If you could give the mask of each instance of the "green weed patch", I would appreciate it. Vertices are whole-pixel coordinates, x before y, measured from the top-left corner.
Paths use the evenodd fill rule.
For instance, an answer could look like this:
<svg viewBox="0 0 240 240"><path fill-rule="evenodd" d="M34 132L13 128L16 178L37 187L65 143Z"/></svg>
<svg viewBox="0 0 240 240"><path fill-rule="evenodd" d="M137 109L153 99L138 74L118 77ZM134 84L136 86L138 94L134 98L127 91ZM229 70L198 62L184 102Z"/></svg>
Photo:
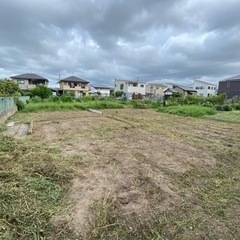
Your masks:
<svg viewBox="0 0 240 240"><path fill-rule="evenodd" d="M166 113L178 115L192 117L201 117L207 115L212 115L216 114L216 110L211 107L206 107L194 105L182 105L184 106L179 105L178 106L174 106L162 107L159 108L158 111Z"/></svg>

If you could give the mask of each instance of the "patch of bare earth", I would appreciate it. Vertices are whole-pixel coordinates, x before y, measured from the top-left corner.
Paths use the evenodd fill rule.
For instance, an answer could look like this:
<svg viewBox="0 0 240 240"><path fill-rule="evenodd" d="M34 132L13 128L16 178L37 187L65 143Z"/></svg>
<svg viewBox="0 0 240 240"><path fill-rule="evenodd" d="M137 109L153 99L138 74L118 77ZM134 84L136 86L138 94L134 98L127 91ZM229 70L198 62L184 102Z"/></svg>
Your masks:
<svg viewBox="0 0 240 240"><path fill-rule="evenodd" d="M47 116L39 116L39 121L35 122L32 138L58 148L61 153L66 156L83 158L82 164L78 168L81 177L75 178L69 195L72 203L72 207L69 216L72 225L75 231L83 235L88 229L88 224L92 217L89 209L95 201L109 195L116 197L120 207L121 215L127 218L133 215L140 215L145 218L150 217L149 210L160 213L181 203L182 198L174 189L171 175L178 174L183 174L193 168L205 168L214 166L215 160L211 153L196 147L189 137L189 141L183 141L181 136L195 136L204 137L205 132L190 118L187 123L180 120L174 122L165 121L156 113L152 111L132 110L108 110L101 116L86 112L74 112L72 116L67 112L51 113ZM219 133L212 131L213 139ZM189 125L194 125L196 129L190 130Z"/></svg>

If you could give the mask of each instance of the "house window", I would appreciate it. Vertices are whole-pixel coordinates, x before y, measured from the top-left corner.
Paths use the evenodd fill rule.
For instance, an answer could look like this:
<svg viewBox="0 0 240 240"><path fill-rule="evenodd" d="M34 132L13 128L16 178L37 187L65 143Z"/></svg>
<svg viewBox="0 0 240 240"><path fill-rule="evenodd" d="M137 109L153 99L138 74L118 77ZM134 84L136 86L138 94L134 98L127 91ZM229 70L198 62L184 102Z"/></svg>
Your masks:
<svg viewBox="0 0 240 240"><path fill-rule="evenodd" d="M145 86L142 84L139 86L143 88Z"/></svg>
<svg viewBox="0 0 240 240"><path fill-rule="evenodd" d="M210 86L208 86L208 89L210 89Z"/></svg>
<svg viewBox="0 0 240 240"><path fill-rule="evenodd" d="M75 88L77 85L77 83L70 82L69 84L68 82L68 84L70 88Z"/></svg>
<svg viewBox="0 0 240 240"><path fill-rule="evenodd" d="M227 83L227 88L230 88L230 82Z"/></svg>
<svg viewBox="0 0 240 240"><path fill-rule="evenodd" d="M138 83L129 83L129 86L133 87L137 87L138 85Z"/></svg>
<svg viewBox="0 0 240 240"><path fill-rule="evenodd" d="M25 81L23 80L17 80L17 83L20 84L25 84Z"/></svg>
<svg viewBox="0 0 240 240"><path fill-rule="evenodd" d="M120 84L120 90L123 90L123 84Z"/></svg>

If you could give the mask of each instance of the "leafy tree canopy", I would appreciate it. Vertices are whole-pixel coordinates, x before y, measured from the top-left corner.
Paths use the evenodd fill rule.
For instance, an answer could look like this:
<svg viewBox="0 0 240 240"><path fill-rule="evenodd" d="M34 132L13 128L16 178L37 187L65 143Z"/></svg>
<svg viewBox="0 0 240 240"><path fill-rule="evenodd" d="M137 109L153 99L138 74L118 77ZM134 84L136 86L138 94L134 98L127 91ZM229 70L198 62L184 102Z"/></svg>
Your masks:
<svg viewBox="0 0 240 240"><path fill-rule="evenodd" d="M20 93L20 89L18 84L12 80L8 79L5 79L0 81L0 95L4 96L8 96L19 95Z"/></svg>
<svg viewBox="0 0 240 240"><path fill-rule="evenodd" d="M49 98L52 94L51 88L50 90L48 87L41 85L37 87L30 90L30 93L32 97L37 96L42 98L43 99Z"/></svg>

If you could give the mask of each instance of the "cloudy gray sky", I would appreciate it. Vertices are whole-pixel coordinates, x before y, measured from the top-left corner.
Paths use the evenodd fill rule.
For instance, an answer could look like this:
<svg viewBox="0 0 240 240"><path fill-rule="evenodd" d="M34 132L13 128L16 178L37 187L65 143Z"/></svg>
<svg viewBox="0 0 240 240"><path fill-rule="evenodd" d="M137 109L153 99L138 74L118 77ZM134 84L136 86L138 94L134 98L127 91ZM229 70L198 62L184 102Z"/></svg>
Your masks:
<svg viewBox="0 0 240 240"><path fill-rule="evenodd" d="M38 74L49 79L51 85L55 85L59 77L63 78L73 75L90 80L93 84L104 85L113 85L114 78L137 79L147 81L162 81L184 83L189 83L194 79L198 79L215 82L240 73L240 0L220 0L0 0L0 78L31 72Z"/></svg>

